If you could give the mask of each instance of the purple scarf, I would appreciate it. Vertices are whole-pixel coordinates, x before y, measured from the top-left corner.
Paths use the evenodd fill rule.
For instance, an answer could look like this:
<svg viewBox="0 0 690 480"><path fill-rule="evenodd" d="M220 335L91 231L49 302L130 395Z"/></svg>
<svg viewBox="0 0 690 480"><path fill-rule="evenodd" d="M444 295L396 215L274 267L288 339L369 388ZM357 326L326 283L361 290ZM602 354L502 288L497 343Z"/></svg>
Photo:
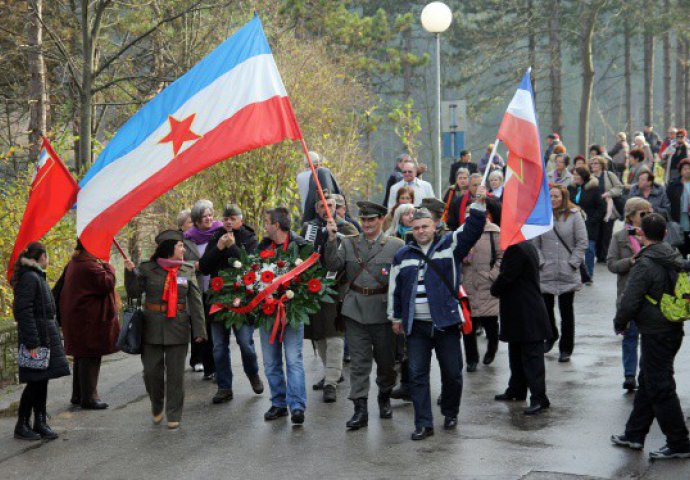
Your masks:
<svg viewBox="0 0 690 480"><path fill-rule="evenodd" d="M223 227L223 223L220 221L214 221L211 226L208 230L202 231L195 227L190 228L187 232L184 233L184 238L189 239L197 245L202 245L208 243L211 239L217 230Z"/></svg>

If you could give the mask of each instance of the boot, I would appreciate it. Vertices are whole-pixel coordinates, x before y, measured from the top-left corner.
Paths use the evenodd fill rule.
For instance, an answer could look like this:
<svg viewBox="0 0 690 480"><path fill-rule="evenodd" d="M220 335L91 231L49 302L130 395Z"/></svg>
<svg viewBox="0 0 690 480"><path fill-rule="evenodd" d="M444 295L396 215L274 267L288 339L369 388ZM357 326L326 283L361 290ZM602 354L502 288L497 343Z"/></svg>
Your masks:
<svg viewBox="0 0 690 480"><path fill-rule="evenodd" d="M392 410L390 401L391 397L391 392L379 392L377 400L378 400L379 410L380 414L380 418L384 419L388 419L392 418Z"/></svg>
<svg viewBox="0 0 690 480"><path fill-rule="evenodd" d="M79 372L79 359L74 357L73 361L72 382L72 393L70 401L71 405L80 405L81 403L80 377Z"/></svg>
<svg viewBox="0 0 690 480"><path fill-rule="evenodd" d="M31 407L26 400L23 395L20 401L17 423L14 430L14 438L16 439L32 441L40 440L42 437L31 429L30 424Z"/></svg>
<svg viewBox="0 0 690 480"><path fill-rule="evenodd" d="M58 434L53 431L47 424L47 415L45 409L35 410L35 415L33 431L38 434L42 438L49 440L53 440L58 438Z"/></svg>
<svg viewBox="0 0 690 480"><path fill-rule="evenodd" d="M350 420L346 423L346 427L351 430L358 430L359 428L366 427L368 423L368 413L367 398L353 399L354 407L354 414Z"/></svg>

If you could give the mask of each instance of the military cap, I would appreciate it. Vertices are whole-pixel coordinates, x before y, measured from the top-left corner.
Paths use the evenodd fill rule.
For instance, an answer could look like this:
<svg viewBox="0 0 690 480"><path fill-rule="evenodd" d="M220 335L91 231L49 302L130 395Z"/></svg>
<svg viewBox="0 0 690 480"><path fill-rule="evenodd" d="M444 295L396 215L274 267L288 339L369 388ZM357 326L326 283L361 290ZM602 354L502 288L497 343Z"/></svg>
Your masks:
<svg viewBox="0 0 690 480"><path fill-rule="evenodd" d="M345 199L343 195L337 194L332 194L332 198L335 199L336 205L337 207L346 206Z"/></svg>
<svg viewBox="0 0 690 480"><path fill-rule="evenodd" d="M432 212L438 213L439 214L443 214L445 210L445 203L439 200L434 197L429 197L423 199L420 205L423 208L425 208Z"/></svg>
<svg viewBox="0 0 690 480"><path fill-rule="evenodd" d="M179 230L168 229L161 232L155 237L156 244L160 244L164 241L169 240L182 241L184 237L183 236L183 232Z"/></svg>
<svg viewBox="0 0 690 480"><path fill-rule="evenodd" d="M359 216L362 218L369 218L382 217L386 215L388 211L386 207L376 203L368 201L358 201L357 205L359 209Z"/></svg>
<svg viewBox="0 0 690 480"><path fill-rule="evenodd" d="M413 220L425 219L427 218L432 219L432 216L430 211L426 208L417 208L419 209L415 209L415 211L413 215Z"/></svg>
<svg viewBox="0 0 690 480"><path fill-rule="evenodd" d="M226 204L225 209L224 207L223 215L224 217L237 216L242 216L242 212L238 205L236 204Z"/></svg>

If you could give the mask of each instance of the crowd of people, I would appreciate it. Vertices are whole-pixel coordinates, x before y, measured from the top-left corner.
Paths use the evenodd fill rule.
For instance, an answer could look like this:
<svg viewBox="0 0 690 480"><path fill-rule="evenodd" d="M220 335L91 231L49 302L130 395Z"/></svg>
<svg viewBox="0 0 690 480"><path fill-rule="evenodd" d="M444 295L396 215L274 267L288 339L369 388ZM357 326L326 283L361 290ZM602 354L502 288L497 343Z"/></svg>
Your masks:
<svg viewBox="0 0 690 480"><path fill-rule="evenodd" d="M414 409L413 441L435 434L429 381L432 349L441 367L442 389L438 400L445 429L456 429L463 384L462 370L477 372L480 360L477 337L485 334L488 344L481 363L493 364L501 341L508 343L510 378L506 390L494 396L496 401L524 401L531 393L526 415L538 415L549 408L544 357L557 343L560 363L569 362L576 349L574 295L594 282L594 262L605 263L618 277L616 332L622 334L623 388L636 393L635 406L624 434L612 436L613 443L640 450L655 415L668 439L668 446L651 454L656 458L690 457L690 444L673 383L673 359L682 339L682 324L666 320L645 296L658 303L685 265L681 258L690 253L690 163L686 131L670 129L664 142L648 126L629 143L623 131L609 150L593 144L586 154L571 158L557 133L547 136L544 159L553 213L553 230L502 251L499 240L506 164L490 144L477 165L467 150L451 165L449 183L444 192L435 192L415 159L404 154L397 158L381 202L358 201L358 222L350 214L346 198L320 155L309 152L326 195L319 195L309 167L297 177L303 215L300 229L294 226L290 211L283 207L268 208L263 215L263 240L245 223L240 205L227 203L219 221L211 201L201 200L179 214L176 228L161 231L152 257L139 265L125 261L125 284L129 298L143 298L142 365L154 425L166 419L169 430L179 429L183 413L185 364L219 387L210 402L220 404L234 399L230 341L233 332L240 349L243 370L257 396L264 391L251 323L229 328L209 310L209 282L242 254L313 244L324 267L335 277L340 301L323 305L306 326L287 327L281 342L270 342L270 331L257 326L271 405L264 415L266 422L289 416L294 425L304 424L307 401L303 353L304 339L311 340L323 364L323 377L312 385L328 404L337 401L345 363L349 361L350 391L354 412L345 427L352 431L368 426L370 375L375 361L378 412L381 419L392 418L391 399L412 402ZM79 243L52 295L44 277L48 256L44 246L35 242L21 255L13 281L20 343L32 352L47 346L51 353L49 369L39 371L21 366L19 380L26 383L14 437L29 440L57 437L46 423L47 380L70 374L66 354L73 357L74 387L71 402L86 409L107 409L96 390L101 357L113 353L119 326L114 267L88 253ZM623 221L624 228L614 233L616 221ZM56 318L63 329L64 350ZM638 363L639 336L643 353Z"/></svg>

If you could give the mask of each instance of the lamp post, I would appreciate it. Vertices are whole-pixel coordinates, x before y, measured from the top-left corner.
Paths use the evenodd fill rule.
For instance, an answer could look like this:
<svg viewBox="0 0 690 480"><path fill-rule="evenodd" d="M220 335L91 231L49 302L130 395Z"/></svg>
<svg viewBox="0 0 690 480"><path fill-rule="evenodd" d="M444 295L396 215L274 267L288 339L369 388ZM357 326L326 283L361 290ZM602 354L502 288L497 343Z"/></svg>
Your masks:
<svg viewBox="0 0 690 480"><path fill-rule="evenodd" d="M435 34L436 38L436 99L437 120L436 124L437 130L437 152L435 170L436 168L436 187L437 195L442 195L442 155L441 138L442 134L441 129L441 86L440 63L440 34L448 29L452 21L452 12L448 6L442 2L438 1L433 1L425 6L421 13L421 22L424 29L429 32Z"/></svg>

